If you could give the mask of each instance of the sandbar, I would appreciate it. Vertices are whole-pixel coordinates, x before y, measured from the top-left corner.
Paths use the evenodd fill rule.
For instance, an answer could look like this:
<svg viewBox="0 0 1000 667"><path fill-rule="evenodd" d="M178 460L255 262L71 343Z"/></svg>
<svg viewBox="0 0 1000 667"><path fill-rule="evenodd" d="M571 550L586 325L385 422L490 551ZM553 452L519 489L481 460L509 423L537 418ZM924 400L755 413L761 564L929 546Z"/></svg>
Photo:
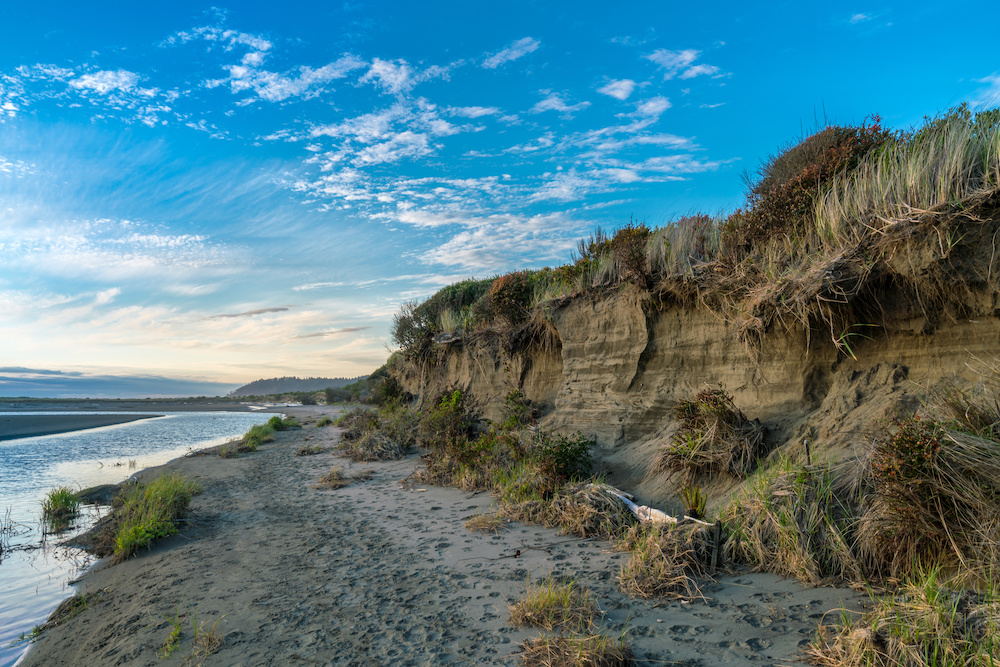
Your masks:
<svg viewBox="0 0 1000 667"><path fill-rule="evenodd" d="M84 412L70 415L37 415L29 412L23 414L0 416L0 441L21 438L63 433L125 423L158 416L154 414L89 414Z"/></svg>

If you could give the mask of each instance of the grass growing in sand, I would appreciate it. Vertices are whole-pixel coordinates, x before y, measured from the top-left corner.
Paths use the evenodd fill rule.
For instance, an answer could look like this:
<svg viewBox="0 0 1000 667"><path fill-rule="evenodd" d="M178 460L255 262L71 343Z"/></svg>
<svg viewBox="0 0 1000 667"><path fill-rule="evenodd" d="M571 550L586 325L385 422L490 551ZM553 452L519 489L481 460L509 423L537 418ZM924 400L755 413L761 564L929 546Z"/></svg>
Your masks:
<svg viewBox="0 0 1000 667"><path fill-rule="evenodd" d="M52 530L59 530L67 527L72 519L78 512L81 501L79 497L69 486L59 486L49 491L41 502L43 517L48 527Z"/></svg>
<svg viewBox="0 0 1000 667"><path fill-rule="evenodd" d="M335 422L328 416L322 416L317 422L315 427L320 428L333 424Z"/></svg>
<svg viewBox="0 0 1000 667"><path fill-rule="evenodd" d="M511 623L514 627L537 627L547 630L567 630L577 632L586 632L593 629L603 614L588 590L581 588L571 581L560 583L550 578L534 585L529 582L524 598L509 607Z"/></svg>
<svg viewBox="0 0 1000 667"><path fill-rule="evenodd" d="M535 585L529 584L524 598L510 606L511 624L516 627L536 627L550 631L559 631L558 635L533 638L522 644L522 663L529 667L619 666L631 664L632 655L623 638L616 640L598 630L598 621L604 615L589 590L578 587L574 582L559 582L549 579Z"/></svg>
<svg viewBox="0 0 1000 667"><path fill-rule="evenodd" d="M114 562L122 562L156 539L176 533L178 523L184 516L192 496L200 492L200 486L175 474L165 474L149 482L129 483L115 500Z"/></svg>
<svg viewBox="0 0 1000 667"><path fill-rule="evenodd" d="M470 531L496 534L501 532L506 520L494 513L481 514L477 514L467 520L463 525Z"/></svg>
<svg viewBox="0 0 1000 667"><path fill-rule="evenodd" d="M317 455L325 452L328 450L320 445L302 445L296 452L296 456L306 456Z"/></svg>
<svg viewBox="0 0 1000 667"><path fill-rule="evenodd" d="M616 549L631 552L630 560L619 569L619 583L621 590L632 597L688 600L703 599L700 582L712 580L706 565L710 560L712 544L708 531L699 524L640 524L632 527L616 545Z"/></svg>
<svg viewBox="0 0 1000 667"><path fill-rule="evenodd" d="M920 667L956 667L991 666L1000 664L1000 591L995 580L982 591L956 589L940 581L938 569L913 576L893 594L873 596L873 609L859 618L845 617L838 627L821 625L819 638L806 650L810 663L826 667L894 667L898 665Z"/></svg>
<svg viewBox="0 0 1000 667"><path fill-rule="evenodd" d="M527 667L627 667L634 664L631 650L625 645L623 639L616 639L603 634L583 636L561 635L545 636L528 640L522 646L521 662Z"/></svg>

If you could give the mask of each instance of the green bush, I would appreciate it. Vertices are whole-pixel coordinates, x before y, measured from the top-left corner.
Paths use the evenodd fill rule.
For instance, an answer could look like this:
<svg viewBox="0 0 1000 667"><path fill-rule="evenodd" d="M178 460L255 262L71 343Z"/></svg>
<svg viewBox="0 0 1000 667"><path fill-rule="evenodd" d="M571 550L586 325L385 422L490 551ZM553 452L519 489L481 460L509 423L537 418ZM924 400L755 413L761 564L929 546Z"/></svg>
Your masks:
<svg viewBox="0 0 1000 667"><path fill-rule="evenodd" d="M579 432L572 436L564 436L559 434L538 432L537 445L533 452L533 457L539 464L543 474L559 482L586 478L591 472L593 464L591 454L591 449L595 442L593 438L588 438Z"/></svg>

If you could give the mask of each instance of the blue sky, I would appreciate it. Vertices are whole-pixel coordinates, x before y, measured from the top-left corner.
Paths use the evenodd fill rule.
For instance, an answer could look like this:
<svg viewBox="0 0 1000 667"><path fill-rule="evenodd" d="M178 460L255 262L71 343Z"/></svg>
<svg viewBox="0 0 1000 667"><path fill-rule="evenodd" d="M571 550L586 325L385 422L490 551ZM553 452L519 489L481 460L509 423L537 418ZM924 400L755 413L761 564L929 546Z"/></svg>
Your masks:
<svg viewBox="0 0 1000 667"><path fill-rule="evenodd" d="M599 226L612 229L634 218L657 227L684 213L729 211L743 203L741 175L774 151L824 123L857 123L877 112L890 127L908 127L963 101L992 107L1000 93L1000 58L994 50L997 4L920 2L865 4L750 3L308 2L218 4L40 2L4 7L0 33L0 331L0 394L131 395L185 393L214 393L264 376L360 376L379 366L388 356L390 318L404 300L427 296L446 283L515 269L565 263L575 240ZM76 390L62 380L80 377Z"/></svg>

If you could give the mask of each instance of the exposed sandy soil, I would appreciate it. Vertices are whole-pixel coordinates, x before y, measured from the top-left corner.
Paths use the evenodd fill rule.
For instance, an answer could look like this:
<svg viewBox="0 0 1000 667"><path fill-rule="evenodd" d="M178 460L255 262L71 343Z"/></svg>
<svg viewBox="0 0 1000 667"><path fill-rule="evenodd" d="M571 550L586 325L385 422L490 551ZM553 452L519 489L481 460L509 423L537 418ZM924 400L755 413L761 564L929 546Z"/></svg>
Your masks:
<svg viewBox="0 0 1000 667"><path fill-rule="evenodd" d="M393 463L353 464L329 454L295 457L301 444L334 445L340 435L336 427L314 428L315 418L332 410L321 407L288 410L307 423L305 429L285 432L256 452L234 460L207 456L180 459L143 475L172 470L198 480L204 491L193 500L189 526L124 564L96 567L78 586L85 593L104 592L75 617L45 632L23 661L24 667L68 665L222 665L434 665L517 664L518 644L539 631L510 628L508 605L523 596L527 583L551 575L571 578L596 593L606 614L603 625L613 636L625 636L641 665L794 665L798 650L813 637L818 622L829 609L859 606L860 598L850 590L810 589L772 575L754 574L726 578L706 588L707 601L690 603L631 600L617 589L617 571L628 555L610 551L607 543L574 539L552 530L513 524L496 537L470 532L462 526L467 517L488 511L493 499L452 489L399 484L420 463L417 455ZM225 640L218 652L205 658L194 654L192 617L207 630L214 624ZM331 492L312 487L335 464L351 475L370 470L374 477ZM166 660L157 655L172 630L167 617L188 615L180 647Z"/></svg>
<svg viewBox="0 0 1000 667"><path fill-rule="evenodd" d="M130 422L155 416L155 414L111 415L78 414L72 415L56 415L40 416L29 413L21 415L0 417L0 441L4 440L62 433Z"/></svg>

